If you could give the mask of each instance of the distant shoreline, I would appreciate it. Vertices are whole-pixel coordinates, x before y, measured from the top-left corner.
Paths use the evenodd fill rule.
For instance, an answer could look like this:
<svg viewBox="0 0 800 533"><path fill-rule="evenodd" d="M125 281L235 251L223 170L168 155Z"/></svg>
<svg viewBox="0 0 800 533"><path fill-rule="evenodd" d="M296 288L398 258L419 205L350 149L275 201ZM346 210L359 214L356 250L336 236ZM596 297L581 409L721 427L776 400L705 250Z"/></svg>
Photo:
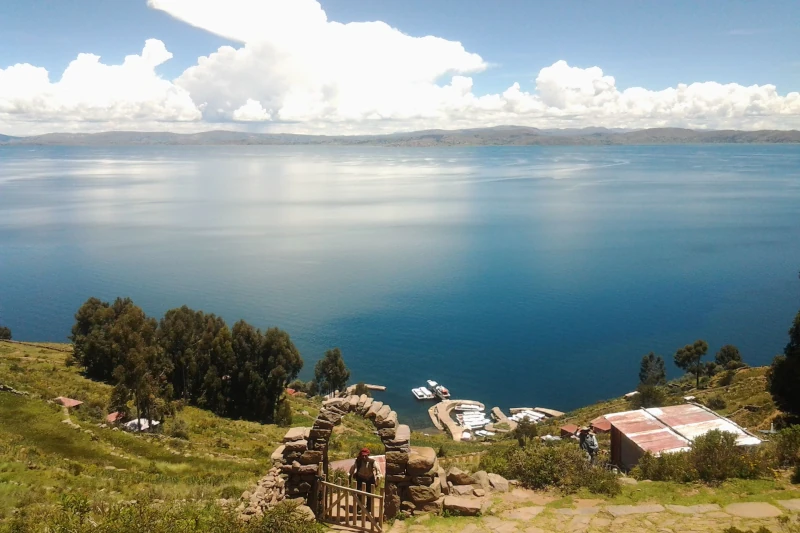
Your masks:
<svg viewBox="0 0 800 533"><path fill-rule="evenodd" d="M165 132L135 132L117 131L97 133L54 133L23 137L0 135L0 146L271 146L327 146L436 147L517 146L633 146L708 144L800 144L800 130L764 130L752 131L730 130L695 130L679 128L658 128L638 130L614 130L603 128L552 130L513 126L454 130L434 130L376 135L335 136L290 134L252 133L229 131L213 131L185 134Z"/></svg>

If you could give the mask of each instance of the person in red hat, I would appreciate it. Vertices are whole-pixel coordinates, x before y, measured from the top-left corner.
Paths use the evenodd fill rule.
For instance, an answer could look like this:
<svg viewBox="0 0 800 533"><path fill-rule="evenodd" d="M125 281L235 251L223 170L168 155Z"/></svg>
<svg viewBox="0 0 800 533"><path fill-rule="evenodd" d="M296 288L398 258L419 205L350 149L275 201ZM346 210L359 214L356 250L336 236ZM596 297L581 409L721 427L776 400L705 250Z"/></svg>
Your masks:
<svg viewBox="0 0 800 533"><path fill-rule="evenodd" d="M372 487L377 484L380 478L380 473L375 460L370 457L370 450L367 448L362 448L354 463L350 469L350 479L355 478L357 482L357 490L362 490L372 493Z"/></svg>

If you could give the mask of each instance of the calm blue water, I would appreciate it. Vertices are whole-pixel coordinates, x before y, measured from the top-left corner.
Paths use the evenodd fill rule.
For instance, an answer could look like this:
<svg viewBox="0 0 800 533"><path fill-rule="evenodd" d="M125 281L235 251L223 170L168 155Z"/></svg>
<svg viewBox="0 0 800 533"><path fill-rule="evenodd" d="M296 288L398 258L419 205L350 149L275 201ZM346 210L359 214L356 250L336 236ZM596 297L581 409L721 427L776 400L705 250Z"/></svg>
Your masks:
<svg viewBox="0 0 800 533"><path fill-rule="evenodd" d="M289 331L307 362L304 378L327 347L340 346L355 379L389 386L383 398L417 426L427 425L424 408L413 400L409 391L431 377L449 386L455 395L505 407L538 405L566 409L629 391L635 386L640 357L651 349L670 357L678 346L704 337L715 352L722 343L737 344L750 364L766 364L785 344L789 325L800 304L800 146L681 146L673 147L496 147L431 149L239 147L0 148L0 318L19 339L64 341L78 306L91 294L106 299L128 294L152 316L183 304L219 314L232 323L241 317L261 327L276 325Z"/></svg>

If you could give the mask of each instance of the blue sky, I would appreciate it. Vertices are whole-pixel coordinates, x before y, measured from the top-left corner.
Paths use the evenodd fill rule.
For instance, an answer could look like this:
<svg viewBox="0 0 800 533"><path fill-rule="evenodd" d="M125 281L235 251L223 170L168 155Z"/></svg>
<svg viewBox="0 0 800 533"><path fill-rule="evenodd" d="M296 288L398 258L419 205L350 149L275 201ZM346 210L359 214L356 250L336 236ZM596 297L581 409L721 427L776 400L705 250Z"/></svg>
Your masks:
<svg viewBox="0 0 800 533"><path fill-rule="evenodd" d="M524 91L532 91L540 70L561 60L580 68L599 66L605 75L613 76L620 91L633 86L656 90L697 82L735 83L743 86L773 84L781 96L800 89L800 2L793 0L759 2L738 0L674 1L619 0L602 2L510 0L499 2L468 0L320 0L330 22L382 21L412 37L431 35L462 44L466 52L478 54L486 65L481 69L444 68L436 83L446 86L452 73L470 76L474 95L499 94L518 81ZM4 0L0 18L0 69L22 62L48 70L51 82L57 82L65 68L81 51L100 55L104 64L120 64L125 56L140 53L146 39L159 39L174 57L153 67L158 76L174 81L201 56L207 55L226 44L241 48L242 42L190 25L171 9L159 10L148 7L146 0L82 0L60 1ZM264 89L246 97L240 104L253 100L271 121L282 115L270 92ZM280 17L280 10L271 9L269 17ZM241 18L254 17L243 11Z"/></svg>

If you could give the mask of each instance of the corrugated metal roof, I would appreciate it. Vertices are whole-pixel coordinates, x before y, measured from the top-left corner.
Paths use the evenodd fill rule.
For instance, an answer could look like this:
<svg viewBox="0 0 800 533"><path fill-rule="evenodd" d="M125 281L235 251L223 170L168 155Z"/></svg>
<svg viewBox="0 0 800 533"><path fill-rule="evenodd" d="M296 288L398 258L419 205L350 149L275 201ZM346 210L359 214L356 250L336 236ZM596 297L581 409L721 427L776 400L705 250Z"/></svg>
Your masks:
<svg viewBox="0 0 800 533"><path fill-rule="evenodd" d="M609 414L604 416L616 428L643 450L656 454L676 452L686 450L695 438L716 429L736 434L738 445L753 445L761 443L760 439L751 435L731 421L709 410L695 404L686 404L659 408L653 408Z"/></svg>
<svg viewBox="0 0 800 533"><path fill-rule="evenodd" d="M54 401L66 407L71 408L79 406L84 402L73 399L65 397L57 397Z"/></svg>

